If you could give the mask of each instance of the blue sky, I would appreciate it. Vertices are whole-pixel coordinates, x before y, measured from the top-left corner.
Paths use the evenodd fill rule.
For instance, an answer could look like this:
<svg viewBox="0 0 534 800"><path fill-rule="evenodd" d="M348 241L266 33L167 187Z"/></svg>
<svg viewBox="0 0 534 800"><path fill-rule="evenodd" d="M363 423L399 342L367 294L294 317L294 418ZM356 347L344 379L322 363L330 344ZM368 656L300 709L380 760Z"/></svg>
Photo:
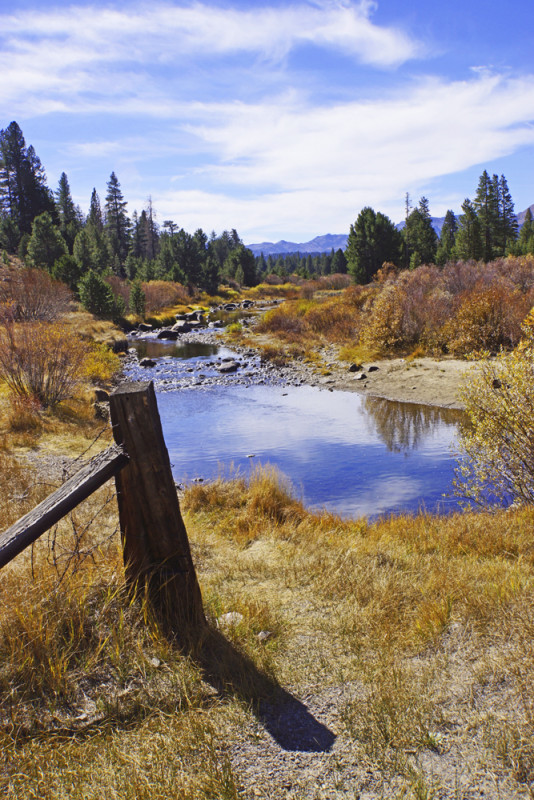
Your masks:
<svg viewBox="0 0 534 800"><path fill-rule="evenodd" d="M427 1L269 0L258 3L232 0L125 2L29 0L0 0L0 129L15 119L43 162L50 186L55 189L62 170L67 173L75 201L86 211L93 186L103 199L110 173L116 171L130 212L143 210L150 195L159 220L172 219L188 231L236 228L246 243L284 239L301 242L323 233L345 233L366 204L389 215L396 222L403 218L406 191L415 205L422 194L428 197L432 214L442 216L449 207L458 212L465 197L473 197L482 170L505 174L518 212L534 202L534 114L533 11L531 1L520 0L508 5L496 0L451 0L445 5Z"/></svg>

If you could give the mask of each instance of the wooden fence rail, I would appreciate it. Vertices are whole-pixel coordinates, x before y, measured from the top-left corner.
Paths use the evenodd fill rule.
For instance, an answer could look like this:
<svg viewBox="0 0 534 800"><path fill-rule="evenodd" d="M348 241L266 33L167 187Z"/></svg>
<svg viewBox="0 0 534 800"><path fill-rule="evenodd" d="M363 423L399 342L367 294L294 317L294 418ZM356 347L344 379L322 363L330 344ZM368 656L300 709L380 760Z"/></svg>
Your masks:
<svg viewBox="0 0 534 800"><path fill-rule="evenodd" d="M110 395L110 412L115 444L95 457L51 495L0 535L0 568L4 566L112 477L115 476L126 580L131 592L146 595L163 621L175 628L202 626L205 622L201 594L181 513L162 430L153 384L147 382L139 384L126 384Z"/></svg>

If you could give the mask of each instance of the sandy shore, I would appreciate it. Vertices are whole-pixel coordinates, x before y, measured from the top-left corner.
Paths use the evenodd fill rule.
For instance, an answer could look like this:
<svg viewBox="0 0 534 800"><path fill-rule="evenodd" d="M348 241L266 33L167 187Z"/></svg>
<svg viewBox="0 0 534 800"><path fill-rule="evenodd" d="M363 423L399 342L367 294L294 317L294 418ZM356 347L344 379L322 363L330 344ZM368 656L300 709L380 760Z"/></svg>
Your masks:
<svg viewBox="0 0 534 800"><path fill-rule="evenodd" d="M425 357L409 361L401 358L377 361L363 364L360 372L349 372L347 367L336 364L329 364L330 374L317 379L315 383L334 389L356 391L401 402L410 402L459 409L463 407L458 397L458 390L468 370L477 370L477 365L463 360L453 359L438 360Z"/></svg>

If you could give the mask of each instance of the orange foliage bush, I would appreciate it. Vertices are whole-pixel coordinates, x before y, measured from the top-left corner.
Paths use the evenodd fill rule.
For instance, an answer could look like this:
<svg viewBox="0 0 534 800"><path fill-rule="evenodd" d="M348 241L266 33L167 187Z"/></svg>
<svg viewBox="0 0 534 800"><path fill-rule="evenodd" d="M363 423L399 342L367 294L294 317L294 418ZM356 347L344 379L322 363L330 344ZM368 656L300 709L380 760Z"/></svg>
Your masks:
<svg viewBox="0 0 534 800"><path fill-rule="evenodd" d="M51 321L67 311L72 298L72 294L66 285L58 281L53 280L50 275L42 270L25 268L18 270L1 270L0 279L0 303L9 308L9 313L14 320L46 320Z"/></svg>
<svg viewBox="0 0 534 800"><path fill-rule="evenodd" d="M146 313L154 312L166 308L181 304L186 306L190 301L190 296L186 288L178 283L160 280L141 284L146 300Z"/></svg>
<svg viewBox="0 0 534 800"><path fill-rule="evenodd" d="M448 343L448 349L453 354L463 354L468 352L485 350L496 351L501 348L510 349L517 344L521 336L521 323L531 307L530 295L522 295L518 290L510 291L508 287L499 285L486 289L474 289L461 297L457 312L443 327L442 336Z"/></svg>

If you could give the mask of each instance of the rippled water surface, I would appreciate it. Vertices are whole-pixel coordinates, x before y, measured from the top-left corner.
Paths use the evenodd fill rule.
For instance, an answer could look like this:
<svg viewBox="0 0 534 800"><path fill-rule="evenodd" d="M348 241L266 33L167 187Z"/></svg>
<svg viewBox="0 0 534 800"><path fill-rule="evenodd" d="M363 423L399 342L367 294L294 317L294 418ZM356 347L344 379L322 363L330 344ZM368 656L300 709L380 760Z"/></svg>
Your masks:
<svg viewBox="0 0 534 800"><path fill-rule="evenodd" d="M421 506L430 511L456 509L456 501L443 495L450 492L455 462L451 454L461 417L459 413L419 405L395 403L350 392L332 392L308 386L252 385L227 384L190 386L171 390L159 379L157 370L142 373L143 378L154 377L164 433L176 481L187 482L196 478L211 479L233 467L246 474L258 464L274 464L291 480L296 494L309 508L324 508L348 516L366 515L373 516L401 511L417 511ZM164 345L165 358L157 365L166 382L174 369L182 375L187 363L207 374L203 366L214 354L213 350L186 357L182 349L173 357L169 355L173 346Z"/></svg>

